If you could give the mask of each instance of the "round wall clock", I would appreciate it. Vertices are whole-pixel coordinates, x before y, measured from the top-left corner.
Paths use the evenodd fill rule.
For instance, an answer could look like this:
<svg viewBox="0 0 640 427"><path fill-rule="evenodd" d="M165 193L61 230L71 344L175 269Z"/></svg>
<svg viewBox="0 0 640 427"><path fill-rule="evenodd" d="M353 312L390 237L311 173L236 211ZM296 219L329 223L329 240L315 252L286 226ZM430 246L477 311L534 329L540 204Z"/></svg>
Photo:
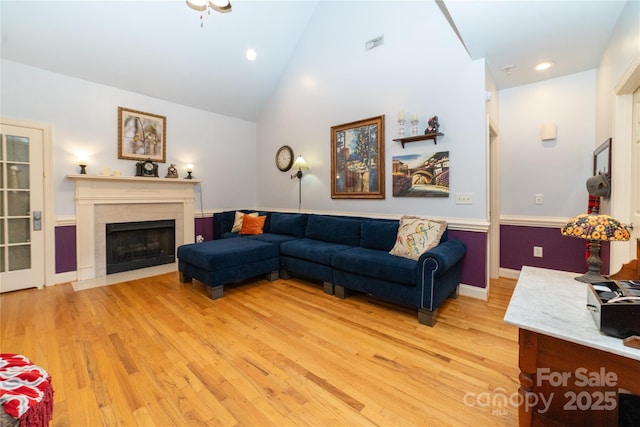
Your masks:
<svg viewBox="0 0 640 427"><path fill-rule="evenodd" d="M293 151L290 146L284 145L277 150L275 158L275 162L278 169L284 172L289 170L292 166L294 161Z"/></svg>

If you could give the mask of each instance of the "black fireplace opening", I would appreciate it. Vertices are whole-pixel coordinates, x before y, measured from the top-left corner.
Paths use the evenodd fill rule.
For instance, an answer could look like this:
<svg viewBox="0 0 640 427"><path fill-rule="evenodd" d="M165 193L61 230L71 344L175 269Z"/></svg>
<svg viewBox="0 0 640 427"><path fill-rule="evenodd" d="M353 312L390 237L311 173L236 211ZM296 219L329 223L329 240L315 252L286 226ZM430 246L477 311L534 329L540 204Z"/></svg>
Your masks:
<svg viewBox="0 0 640 427"><path fill-rule="evenodd" d="M147 221L106 224L106 273L111 274L175 262L175 220L159 220L157 221Z"/></svg>

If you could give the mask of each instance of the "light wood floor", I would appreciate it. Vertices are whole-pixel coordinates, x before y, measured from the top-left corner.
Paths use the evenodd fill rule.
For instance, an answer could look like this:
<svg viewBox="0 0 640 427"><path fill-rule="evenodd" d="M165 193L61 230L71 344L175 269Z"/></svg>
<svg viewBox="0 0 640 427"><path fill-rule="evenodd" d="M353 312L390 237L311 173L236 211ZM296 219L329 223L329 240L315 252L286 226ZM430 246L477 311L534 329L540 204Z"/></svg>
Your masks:
<svg viewBox="0 0 640 427"><path fill-rule="evenodd" d="M53 426L100 426L104 425L179 426L270 426L310 425L319 426L517 426L517 407L498 404L518 392L517 329L502 321L515 281L506 279L492 281L490 302L463 297L445 302L434 329L417 323L417 312L369 301L363 294L343 300L324 294L320 285L296 280L256 281L226 288L224 298L214 301L207 298L204 285L195 281L193 285L180 284L176 273L76 292L67 284L0 295L0 351L24 354L51 374L55 391Z"/></svg>

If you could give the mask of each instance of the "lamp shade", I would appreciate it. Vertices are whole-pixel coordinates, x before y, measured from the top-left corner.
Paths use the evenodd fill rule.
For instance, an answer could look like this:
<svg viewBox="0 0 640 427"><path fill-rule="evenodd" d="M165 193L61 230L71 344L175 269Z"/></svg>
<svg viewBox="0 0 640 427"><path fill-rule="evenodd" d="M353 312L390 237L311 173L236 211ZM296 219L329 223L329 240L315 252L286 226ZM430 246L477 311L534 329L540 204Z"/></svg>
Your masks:
<svg viewBox="0 0 640 427"><path fill-rule="evenodd" d="M593 213L589 214L581 214L573 218L562 227L561 233L566 236L580 238L587 240L589 248L589 255L587 259L588 271L584 274L574 279L586 283L594 283L607 280L600 272L600 267L602 263L599 253L601 242L606 241L626 241L630 239L630 233L626 226L610 216L602 214Z"/></svg>
<svg viewBox="0 0 640 427"><path fill-rule="evenodd" d="M292 169L303 170L308 170L309 168L306 163L306 162L301 155L297 157L292 167Z"/></svg>
<svg viewBox="0 0 640 427"><path fill-rule="evenodd" d="M630 239L630 233L627 227L617 220L607 215L601 214L595 214L581 214L573 218L562 227L561 233L566 236L581 238L586 240L603 241L626 241Z"/></svg>

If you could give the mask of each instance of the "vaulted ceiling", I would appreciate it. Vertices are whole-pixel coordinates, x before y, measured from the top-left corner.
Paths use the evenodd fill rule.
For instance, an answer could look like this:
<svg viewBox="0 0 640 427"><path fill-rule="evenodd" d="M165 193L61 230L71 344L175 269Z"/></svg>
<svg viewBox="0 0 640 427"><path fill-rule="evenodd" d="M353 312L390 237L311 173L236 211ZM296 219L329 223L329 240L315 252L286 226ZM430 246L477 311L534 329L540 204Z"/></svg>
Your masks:
<svg viewBox="0 0 640 427"><path fill-rule="evenodd" d="M2 58L63 74L139 93L204 110L248 120L256 120L282 75L320 1L232 1L234 11L224 14L213 12L202 17L202 27L199 13L190 9L181 1L15 1L1 0L0 5L1 43ZM473 59L484 57L499 89L596 68L626 1L499 1L436 0ZM533 66L541 60L553 60L555 65L544 73L533 72ZM246 48L256 49L258 59L249 62L245 57ZM504 71L504 66L513 66L509 74Z"/></svg>

